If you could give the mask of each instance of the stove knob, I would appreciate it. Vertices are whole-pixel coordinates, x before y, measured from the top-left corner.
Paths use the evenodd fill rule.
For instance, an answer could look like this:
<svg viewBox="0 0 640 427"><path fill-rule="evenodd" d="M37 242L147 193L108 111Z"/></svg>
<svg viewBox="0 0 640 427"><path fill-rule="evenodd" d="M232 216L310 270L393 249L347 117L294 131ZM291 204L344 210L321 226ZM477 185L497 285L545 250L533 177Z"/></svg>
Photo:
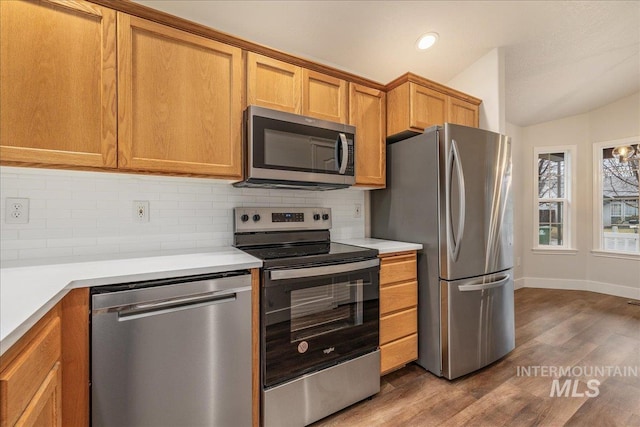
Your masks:
<svg viewBox="0 0 640 427"><path fill-rule="evenodd" d="M313 213L313 218L315 221L320 220L320 214L315 213L314 215Z"/></svg>
<svg viewBox="0 0 640 427"><path fill-rule="evenodd" d="M247 222L249 220L249 216L246 214L241 215L241 218L240 218L242 222Z"/></svg>
<svg viewBox="0 0 640 427"><path fill-rule="evenodd" d="M329 214L326 214L326 213L322 215L322 219L324 220L328 220L329 218Z"/></svg>
<svg viewBox="0 0 640 427"><path fill-rule="evenodd" d="M253 217L253 221L256 222L260 220L260 215L258 214L254 214Z"/></svg>

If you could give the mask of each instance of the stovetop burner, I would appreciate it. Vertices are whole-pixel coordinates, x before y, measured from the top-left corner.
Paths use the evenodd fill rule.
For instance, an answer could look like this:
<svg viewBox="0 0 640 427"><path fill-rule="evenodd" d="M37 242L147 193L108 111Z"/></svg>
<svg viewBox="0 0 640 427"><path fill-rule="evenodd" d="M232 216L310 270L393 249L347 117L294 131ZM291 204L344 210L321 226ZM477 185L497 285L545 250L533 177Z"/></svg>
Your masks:
<svg viewBox="0 0 640 427"><path fill-rule="evenodd" d="M348 262L359 259L371 259L377 256L378 250L331 242L329 232L331 225L331 210L327 208L235 208L234 213L234 242L235 246L263 261L263 268L290 266L315 265L330 263Z"/></svg>
<svg viewBox="0 0 640 427"><path fill-rule="evenodd" d="M361 259L374 258L378 255L376 250L338 243L328 242L315 243L309 244L275 246L254 248L242 248L242 250L257 258L263 260L263 267L268 268L288 266L333 263L344 261L352 261L355 259Z"/></svg>

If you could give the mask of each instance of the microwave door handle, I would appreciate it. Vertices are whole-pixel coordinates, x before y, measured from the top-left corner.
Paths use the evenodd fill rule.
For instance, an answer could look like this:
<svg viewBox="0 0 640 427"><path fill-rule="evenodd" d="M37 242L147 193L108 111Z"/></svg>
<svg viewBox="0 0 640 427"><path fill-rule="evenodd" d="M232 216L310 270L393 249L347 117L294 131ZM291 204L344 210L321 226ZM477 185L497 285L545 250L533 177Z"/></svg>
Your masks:
<svg viewBox="0 0 640 427"><path fill-rule="evenodd" d="M348 145L346 135L343 133L339 133L339 138L341 153L342 154L340 160L339 174L343 175L345 174L349 159L348 158Z"/></svg>

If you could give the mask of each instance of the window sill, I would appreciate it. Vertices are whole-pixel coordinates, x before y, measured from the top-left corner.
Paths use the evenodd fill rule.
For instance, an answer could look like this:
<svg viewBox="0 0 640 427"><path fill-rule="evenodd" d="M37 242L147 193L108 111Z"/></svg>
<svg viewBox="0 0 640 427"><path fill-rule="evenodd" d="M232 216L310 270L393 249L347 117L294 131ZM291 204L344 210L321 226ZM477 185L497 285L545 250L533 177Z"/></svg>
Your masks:
<svg viewBox="0 0 640 427"><path fill-rule="evenodd" d="M567 248L551 248L535 247L531 249L534 254L557 255L575 255L579 252L577 249Z"/></svg>
<svg viewBox="0 0 640 427"><path fill-rule="evenodd" d="M602 250L592 250L591 252L593 256L602 257L619 259L632 260L640 260L640 254L625 252L604 251Z"/></svg>

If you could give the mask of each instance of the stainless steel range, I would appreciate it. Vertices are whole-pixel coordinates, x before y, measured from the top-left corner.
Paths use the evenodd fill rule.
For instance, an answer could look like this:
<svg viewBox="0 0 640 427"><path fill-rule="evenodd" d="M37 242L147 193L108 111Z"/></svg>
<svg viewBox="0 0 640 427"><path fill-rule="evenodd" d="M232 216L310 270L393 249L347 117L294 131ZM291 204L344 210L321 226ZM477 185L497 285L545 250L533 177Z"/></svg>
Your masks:
<svg viewBox="0 0 640 427"><path fill-rule="evenodd" d="M376 250L330 242L331 210L327 208L236 208L234 212L235 224L235 246L264 261L261 279L261 350L262 417L264 426L300 426L309 424L369 396L379 392L379 263Z"/></svg>

